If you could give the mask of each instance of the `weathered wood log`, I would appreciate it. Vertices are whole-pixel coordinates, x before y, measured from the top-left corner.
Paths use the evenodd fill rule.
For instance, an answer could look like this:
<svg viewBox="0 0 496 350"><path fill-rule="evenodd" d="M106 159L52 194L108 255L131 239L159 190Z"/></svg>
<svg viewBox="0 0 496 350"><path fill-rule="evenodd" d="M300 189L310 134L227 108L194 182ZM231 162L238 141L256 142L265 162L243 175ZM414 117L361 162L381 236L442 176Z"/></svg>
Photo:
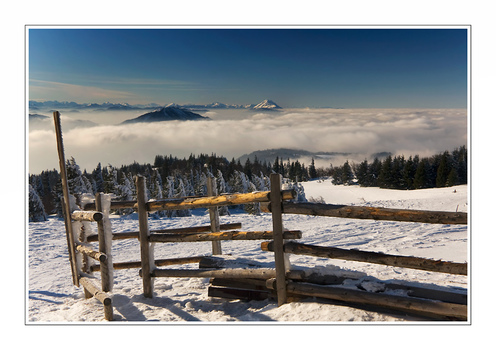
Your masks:
<svg viewBox="0 0 496 350"><path fill-rule="evenodd" d="M279 174L271 174L270 178L271 182L270 203L272 210L273 236L274 242L273 247L275 262L277 286L277 295L278 305L281 306L287 302L287 296L285 279L286 271L286 263L283 249L284 239L283 234L282 211L282 203L283 199L281 195L281 190L282 176Z"/></svg>
<svg viewBox="0 0 496 350"><path fill-rule="evenodd" d="M186 264L193 263L199 263L204 256L196 256L194 257L179 258L161 259L156 259L154 262L155 266L165 266ZM135 261L131 262L123 262L113 263L113 269L124 269L141 268L141 261ZM101 268L100 265L94 265L91 267L91 271L100 271Z"/></svg>
<svg viewBox="0 0 496 350"><path fill-rule="evenodd" d="M73 211L71 215L72 220L79 221L90 221L97 222L102 220L103 219L103 215L101 212L97 211Z"/></svg>
<svg viewBox="0 0 496 350"><path fill-rule="evenodd" d="M406 256L392 255L381 253L356 250L352 250L330 247L324 247L313 245L303 244L295 242L287 242L284 246L284 251L291 254L315 256L336 259L356 261L407 268L460 275L467 275L467 263L458 263L422 258ZM262 242L261 249L265 251L273 251L274 242Z"/></svg>
<svg viewBox="0 0 496 350"><path fill-rule="evenodd" d="M467 305L467 296L466 292L460 291L451 291L443 289L439 289L429 288L406 284L391 283L374 280L375 283L380 283L383 287L383 291L390 290L403 290L408 296L412 297L443 301L444 302ZM302 270L290 270L285 277L296 282L303 282L321 285L340 285L346 280L356 280L356 286L363 289L362 284L368 280L359 281L358 278L354 278L349 276L338 276L330 274L325 275L319 274L310 274Z"/></svg>
<svg viewBox="0 0 496 350"><path fill-rule="evenodd" d="M111 210L122 209L136 209L137 207L137 201L111 201L110 208ZM95 203L93 202L89 202L84 205L83 209L86 210L95 210L96 208Z"/></svg>
<svg viewBox="0 0 496 350"><path fill-rule="evenodd" d="M70 216L71 218L70 198L65 159L62 131L60 119L60 114L57 110L53 112L55 128L56 139L59 162L60 174L63 196L62 205L62 209L64 216L64 220L66 231L66 241L67 239L69 257L72 275L73 284L79 287L79 273L77 267L75 246L75 242Z"/></svg>
<svg viewBox="0 0 496 350"><path fill-rule="evenodd" d="M146 208L146 193L145 178L141 176L136 176L137 201L138 209L139 231L140 250L141 262L141 268L143 272L142 278L144 294L144 297L149 298L153 298L153 286L150 274L151 270L151 263L153 258L150 253L149 240L148 215Z"/></svg>
<svg viewBox="0 0 496 350"><path fill-rule="evenodd" d="M211 223L211 232L220 232L220 223L218 207L211 207L207 210L209 210L209 214ZM215 177L208 177L207 182L207 195L211 197L217 196L217 188L215 184ZM217 240L218 241L212 241L212 255L221 255L222 253L221 242Z"/></svg>
<svg viewBox="0 0 496 350"><path fill-rule="evenodd" d="M149 236L149 242L192 242L211 241L234 240L258 240L271 239L274 237L272 231L225 231L221 232L217 232L196 234L153 234ZM299 239L302 235L301 231L284 231L282 236L286 239Z"/></svg>
<svg viewBox="0 0 496 350"><path fill-rule="evenodd" d="M155 269L151 274L152 277L187 277L210 278L248 278L267 279L275 277L276 271L273 269L208 269L190 270L168 269ZM142 271L140 271L140 275L142 275Z"/></svg>
<svg viewBox="0 0 496 350"><path fill-rule="evenodd" d="M211 228L210 226L196 226L198 227L175 228L168 229L150 230L150 234L159 233L190 233L194 234L206 232L210 232ZM131 231L128 232L113 233L113 240L130 239L138 239L139 235L139 231ZM232 223L228 224L220 224L220 230L231 230L238 229L242 227L242 223ZM98 241L98 235L88 235L87 238L88 242L94 242Z"/></svg>
<svg viewBox="0 0 496 350"><path fill-rule="evenodd" d="M392 283L385 283L384 285L386 290L401 290L406 291L408 296L413 297L427 299L437 300L450 303L458 304L467 305L467 294L460 292L452 292L448 291L429 288L420 287L408 285L404 285Z"/></svg>
<svg viewBox="0 0 496 350"><path fill-rule="evenodd" d="M245 204L255 202L266 202L270 201L270 191L266 191L262 192L243 193L233 194L228 194L210 197L183 198L173 199L165 199L154 201L149 201L147 204L147 211L173 210L189 209L202 208L206 208L220 206L225 206ZM294 190L284 190L279 192L283 200L290 200L296 197Z"/></svg>
<svg viewBox="0 0 496 350"><path fill-rule="evenodd" d="M283 213L292 214L297 214L346 218L355 219L364 219L394 221L415 222L438 224L449 224L466 225L468 221L467 217L467 213L461 212L425 211L421 210L393 209L384 208L326 204L314 203L283 203ZM270 204L268 210L272 210Z"/></svg>
<svg viewBox="0 0 496 350"><path fill-rule="evenodd" d="M104 315L105 319L109 321L113 320L113 315L112 300L107 294L103 292L94 284L90 278L86 277L81 277L80 282L86 290L87 291L103 304L104 308Z"/></svg>
<svg viewBox="0 0 496 350"><path fill-rule="evenodd" d="M209 281L212 286L227 287L240 289L257 290L270 290L266 286L266 279L241 278L213 278Z"/></svg>
<svg viewBox="0 0 496 350"><path fill-rule="evenodd" d="M93 250L92 248L86 245L80 244L76 244L76 250L81 253L92 258L101 262L101 263L106 261L108 259L107 258L106 254Z"/></svg>
<svg viewBox="0 0 496 350"><path fill-rule="evenodd" d="M288 292L298 294L314 297L318 297L350 303L362 304L383 307L422 315L432 317L440 317L444 319L450 319L467 320L467 306L463 305L415 298L398 296L381 293L375 293L334 286L325 286L306 283L299 283L288 281L287 286ZM267 288L275 288L273 280L267 280Z"/></svg>
<svg viewBox="0 0 496 350"><path fill-rule="evenodd" d="M267 267L267 264L244 258L235 257L229 256L204 256L199 262L199 268L258 268Z"/></svg>
<svg viewBox="0 0 496 350"><path fill-rule="evenodd" d="M225 298L229 299L252 300L264 300L269 298L274 297L274 292L267 290L259 290L241 289L228 287L226 288L221 288L210 286L208 289L208 296L211 297Z"/></svg>

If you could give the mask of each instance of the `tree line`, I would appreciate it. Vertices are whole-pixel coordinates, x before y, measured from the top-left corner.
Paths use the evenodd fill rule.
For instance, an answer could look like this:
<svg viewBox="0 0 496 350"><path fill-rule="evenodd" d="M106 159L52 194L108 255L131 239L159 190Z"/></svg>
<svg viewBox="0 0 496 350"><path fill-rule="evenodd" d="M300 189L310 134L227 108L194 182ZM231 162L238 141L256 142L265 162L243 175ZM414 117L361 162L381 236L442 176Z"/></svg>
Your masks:
<svg viewBox="0 0 496 350"><path fill-rule="evenodd" d="M176 157L157 155L153 164L140 164L136 162L132 164L119 167L115 167L111 165L102 166L100 162L92 172L82 171L73 157L69 158L66 163L69 192L79 198L84 194L94 194L98 192L112 193L116 201L136 200L136 190L134 180L135 175L143 175L146 180L147 198L154 199L175 198L193 196L207 196L207 177L214 177L218 193L242 193L270 190L270 173L274 173L274 167L269 163L248 159L244 165L235 160L229 161L224 157L202 154L181 159ZM55 214L62 216L62 208L61 204L62 192L61 180L58 171L54 169L50 171L43 171L40 175L29 175L29 221L41 221L46 220L48 215ZM298 195L297 201L306 201L303 187L293 180L301 176L303 167L298 161L284 163L276 160L277 169L287 175L291 174L292 178L284 178L286 188L294 188ZM190 210L175 210L155 213L154 215L171 217L192 215ZM247 204L240 207L247 212L253 214L261 213L259 204ZM229 208L223 208L220 214L226 214ZM124 214L131 210L119 210L118 214Z"/></svg>
<svg viewBox="0 0 496 350"><path fill-rule="evenodd" d="M365 187L376 187L392 189L416 189L440 187L446 187L463 184L467 184L468 168L468 154L466 146L462 146L455 149L451 152L447 151L428 157L411 156L407 159L403 156L388 156L382 160L375 158L370 164L366 159L359 164L354 163L350 164L347 160L342 166L330 168L330 175L334 184L342 184L346 185L355 184Z"/></svg>
<svg viewBox="0 0 496 350"><path fill-rule="evenodd" d="M298 161L275 159L274 164L259 161L256 157L252 160L248 158L244 164L234 158L230 161L221 156L203 154L180 158L172 156L156 155L153 164L140 164L136 162L119 167L98 165L92 172L82 171L72 156L66 162L67 174L70 193L77 196L99 192L113 193L115 200L136 200L134 177L139 174L146 178L148 199L160 199L207 195L207 177L214 177L218 193L243 193L257 191L268 191L270 187L270 173L278 173L283 176L286 188L294 188L298 194L298 201L306 201L303 187L298 182L325 177L330 177L335 185L347 185L356 184L366 187L377 187L393 189L415 189L450 186L467 183L467 150L464 145L450 152L446 151L430 157L411 156L407 159L403 156L388 156L383 159L376 158L371 162L365 160L357 164L346 161L342 166L332 166L325 168L316 168L314 158L308 167ZM60 176L57 170L53 169L29 176L29 221L44 221L50 213L62 216L61 198L62 190ZM161 216L178 216L191 215L190 210L161 212L155 214ZM253 214L259 213L259 205L244 205L242 209ZM124 209L119 214L127 213Z"/></svg>

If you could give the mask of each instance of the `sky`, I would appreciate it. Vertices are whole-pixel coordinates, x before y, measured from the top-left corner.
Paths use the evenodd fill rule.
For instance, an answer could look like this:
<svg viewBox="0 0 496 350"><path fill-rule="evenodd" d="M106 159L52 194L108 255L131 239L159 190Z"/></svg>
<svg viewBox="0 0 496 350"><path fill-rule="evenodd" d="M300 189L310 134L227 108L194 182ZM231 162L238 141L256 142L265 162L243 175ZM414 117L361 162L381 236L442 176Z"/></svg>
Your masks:
<svg viewBox="0 0 496 350"><path fill-rule="evenodd" d="M411 28L385 27L340 27L336 28L300 27L283 28L279 27L178 27L170 28L132 27L53 27L33 26L28 29L28 59L29 99L68 101L87 103L115 102L137 104L142 103L177 104L222 102L229 104L249 104L271 99L283 107L398 108L467 108L467 29L462 27L415 27Z"/></svg>

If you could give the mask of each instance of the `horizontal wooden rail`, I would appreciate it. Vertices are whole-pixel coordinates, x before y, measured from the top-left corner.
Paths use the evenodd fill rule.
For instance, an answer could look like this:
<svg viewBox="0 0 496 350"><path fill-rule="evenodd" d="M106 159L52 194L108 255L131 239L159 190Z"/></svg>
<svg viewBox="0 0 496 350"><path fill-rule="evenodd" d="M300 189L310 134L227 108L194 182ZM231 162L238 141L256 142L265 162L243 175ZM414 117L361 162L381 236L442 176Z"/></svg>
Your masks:
<svg viewBox="0 0 496 350"><path fill-rule="evenodd" d="M467 275L467 263L457 263L438 260L396 255L392 255L381 253L356 250L350 250L331 247L325 247L294 242L288 242L284 244L284 252L299 255L306 255L336 259L348 260L378 264L407 268L437 272L463 275ZM261 249L265 251L273 251L273 242L262 242Z"/></svg>
<svg viewBox="0 0 496 350"><path fill-rule="evenodd" d="M355 219L364 219L394 221L415 222L438 224L449 224L466 225L468 221L467 213L461 212L426 211L420 210L398 209L392 209L376 207L369 207L325 204L305 202L303 203L283 203L283 213L290 214L297 214L346 218ZM270 204L266 209L271 211Z"/></svg>
<svg viewBox="0 0 496 350"><path fill-rule="evenodd" d="M103 292L94 284L90 278L86 277L81 277L79 280L80 282L86 290L104 305L104 311L105 319L111 321L113 318L112 300L107 294Z"/></svg>
<svg viewBox="0 0 496 350"><path fill-rule="evenodd" d="M151 277L187 277L210 278L248 278L267 279L275 277L276 272L275 269L264 268L256 269L251 269L235 268L233 269L204 269L190 270L168 269L156 269L151 272ZM142 276L142 272L140 269L140 276Z"/></svg>
<svg viewBox="0 0 496 350"><path fill-rule="evenodd" d="M150 233L195 233L210 232L211 228L209 224L209 226L202 226L181 228L177 228L154 230L150 230ZM130 239L138 239L139 231L133 231L131 232L127 232L113 233L113 240ZM242 227L242 223L232 223L228 224L224 224L220 225L220 230L229 230L238 229ZM87 235L87 242L94 242L98 241L98 235Z"/></svg>
<svg viewBox="0 0 496 350"><path fill-rule="evenodd" d="M196 256L194 257L178 258L160 259L156 259L154 262L155 266L165 266L186 264L193 263L199 263L205 256ZM123 262L113 263L113 268L117 270L118 269L124 269L141 268L141 261L134 261L132 262ZM93 265L89 268L92 272L96 271L100 271L100 265Z"/></svg>
<svg viewBox="0 0 496 350"><path fill-rule="evenodd" d="M226 231L222 232L205 233L195 234L190 233L178 234L152 234L148 237L150 242L192 242L211 241L234 240L256 240L273 239L273 231ZM284 239L298 239L302 237L301 231L286 231L282 233Z"/></svg>
<svg viewBox="0 0 496 350"><path fill-rule="evenodd" d="M130 200L132 201L111 201L110 208L111 210L122 209L135 209L136 207L136 201ZM93 202L89 202L84 205L83 209L86 210L95 210L95 203Z"/></svg>
<svg viewBox="0 0 496 350"><path fill-rule="evenodd" d="M173 210L204 208L223 206L238 205L257 202L270 202L270 191L265 191L263 192L242 193L219 195L220 196L203 197L189 198L169 199L165 199L147 202L147 211ZM294 190L284 190L280 192L284 200L290 200L295 198L296 194Z"/></svg>
<svg viewBox="0 0 496 350"><path fill-rule="evenodd" d="M288 293L292 293L302 295L314 297L318 297L346 302L353 303L377 306L419 314L431 317L439 317L451 319L467 320L467 305L449 303L431 300L400 296L390 295L382 293L375 293L335 286L325 286L306 283L293 282L289 281L286 286ZM275 280L271 279L267 281L267 288L275 289Z"/></svg>
<svg viewBox="0 0 496 350"><path fill-rule="evenodd" d="M92 258L101 262L106 262L107 258L106 254L94 250L90 247L82 244L76 244L76 250L81 253Z"/></svg>
<svg viewBox="0 0 496 350"><path fill-rule="evenodd" d="M166 199L147 201L147 211L173 210L177 210L201 208L206 208L218 206L223 206L238 205L256 202L270 202L270 191L264 191L261 192L226 194L217 196L203 197L189 197ZM137 201L112 201L110 208L113 209L127 209L125 208L137 209ZM294 190L282 190L281 193L283 200L290 200L295 198L296 194ZM90 210L95 209L95 203L87 203L84 207L85 210Z"/></svg>
<svg viewBox="0 0 496 350"><path fill-rule="evenodd" d="M79 221L100 221L103 219L103 215L101 212L95 211L72 211L71 216L72 220Z"/></svg>

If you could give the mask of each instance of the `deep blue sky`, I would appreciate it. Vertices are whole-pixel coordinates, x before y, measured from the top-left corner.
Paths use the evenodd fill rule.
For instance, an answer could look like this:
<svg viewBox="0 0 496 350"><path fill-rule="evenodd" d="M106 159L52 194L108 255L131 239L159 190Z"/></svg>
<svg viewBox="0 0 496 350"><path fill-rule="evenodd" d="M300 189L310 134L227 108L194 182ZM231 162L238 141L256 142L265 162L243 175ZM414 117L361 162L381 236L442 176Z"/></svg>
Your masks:
<svg viewBox="0 0 496 350"><path fill-rule="evenodd" d="M29 99L85 102L174 103L202 103L219 102L241 104L257 103L268 97L283 107L359 107L466 108L467 102L467 30L450 28L412 29L385 28L353 29L349 28L331 29L254 29L156 29L130 28L126 29L54 28L32 27L28 31Z"/></svg>

